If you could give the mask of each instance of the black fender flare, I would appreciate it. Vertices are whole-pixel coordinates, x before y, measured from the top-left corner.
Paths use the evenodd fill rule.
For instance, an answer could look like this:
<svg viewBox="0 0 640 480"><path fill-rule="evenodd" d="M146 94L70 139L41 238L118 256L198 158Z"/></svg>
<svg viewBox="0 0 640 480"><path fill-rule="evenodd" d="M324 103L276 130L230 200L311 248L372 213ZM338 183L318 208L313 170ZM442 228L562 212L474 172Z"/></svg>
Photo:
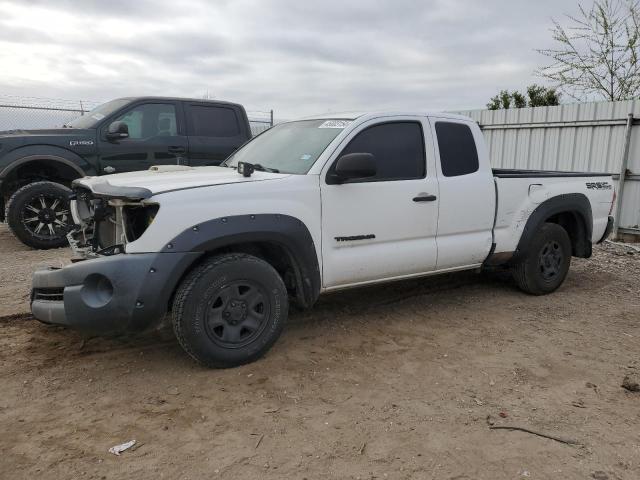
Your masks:
<svg viewBox="0 0 640 480"><path fill-rule="evenodd" d="M73 152L60 147L45 145L21 147L10 152L2 159L4 163L8 163L0 172L0 179L4 178L12 172L16 168L27 163L34 161L43 160L60 163L71 168L81 177L88 175L95 174L95 169L85 159Z"/></svg>
<svg viewBox="0 0 640 480"><path fill-rule="evenodd" d="M543 223L555 215L565 213L572 214L577 221L578 232L576 242L576 250L573 255L588 258L591 254L591 241L593 226L593 218L591 206L589 199L583 193L573 193L569 194L563 194L547 199L536 207L529 217L523 231L517 247L511 262L516 262L522 258L528 250L535 234Z"/></svg>
<svg viewBox="0 0 640 480"><path fill-rule="evenodd" d="M280 214L250 214L216 218L193 226L179 234L163 247L162 252L196 252L205 253L234 245L264 242L278 245L287 253L289 262L295 268L297 300L302 307L311 307L319 296L321 288L321 280L319 264L314 242L308 229L302 221L294 217Z"/></svg>

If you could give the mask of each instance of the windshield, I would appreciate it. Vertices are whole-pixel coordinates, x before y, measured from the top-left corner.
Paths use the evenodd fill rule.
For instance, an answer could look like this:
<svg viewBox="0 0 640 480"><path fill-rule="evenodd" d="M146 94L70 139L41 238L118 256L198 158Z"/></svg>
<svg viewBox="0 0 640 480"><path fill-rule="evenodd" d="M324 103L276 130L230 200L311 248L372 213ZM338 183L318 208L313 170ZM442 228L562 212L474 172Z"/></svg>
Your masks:
<svg viewBox="0 0 640 480"><path fill-rule="evenodd" d="M126 99L116 99L103 104L97 107L81 116L66 124L66 127L83 129L84 128L94 128L98 122L99 122L116 111L128 104L132 100Z"/></svg>
<svg viewBox="0 0 640 480"><path fill-rule="evenodd" d="M236 167L239 161L258 165L266 170L295 174L306 174L320 155L334 138L349 124L350 120L330 120L322 119L291 122L278 125L262 133L246 144L225 161L223 166Z"/></svg>

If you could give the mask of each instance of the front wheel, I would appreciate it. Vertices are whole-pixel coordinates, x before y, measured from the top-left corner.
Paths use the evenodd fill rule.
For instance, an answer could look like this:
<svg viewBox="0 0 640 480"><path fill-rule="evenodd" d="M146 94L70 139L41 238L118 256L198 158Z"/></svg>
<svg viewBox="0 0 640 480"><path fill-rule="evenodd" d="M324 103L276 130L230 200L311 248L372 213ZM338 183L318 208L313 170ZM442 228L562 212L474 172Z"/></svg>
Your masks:
<svg viewBox="0 0 640 480"><path fill-rule="evenodd" d="M559 225L551 223L544 223L535 235L524 258L513 268L513 276L519 288L528 293L535 295L541 295L553 292L564 282L570 266L572 251L570 237L564 228Z"/></svg>
<svg viewBox="0 0 640 480"><path fill-rule="evenodd" d="M193 359L206 366L216 368L234 367L257 360L268 351L281 334L288 314L288 300L286 288L278 272L269 263L248 254L232 253L210 258L191 272L179 286L173 306L173 324L176 337L183 348Z"/></svg>
<svg viewBox="0 0 640 480"><path fill-rule="evenodd" d="M60 184L47 181L41 181L28 184L17 190L8 201L6 209L6 215L7 223L13 233L22 243L33 248L40 249L58 248L68 246L67 235L72 221L69 209L69 198L71 190Z"/></svg>

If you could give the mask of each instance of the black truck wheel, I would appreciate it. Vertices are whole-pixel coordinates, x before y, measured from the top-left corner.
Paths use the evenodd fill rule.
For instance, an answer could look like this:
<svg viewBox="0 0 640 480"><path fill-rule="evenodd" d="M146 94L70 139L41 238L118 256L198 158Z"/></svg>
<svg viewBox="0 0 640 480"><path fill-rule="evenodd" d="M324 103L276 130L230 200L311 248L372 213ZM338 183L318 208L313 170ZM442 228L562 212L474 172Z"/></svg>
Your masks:
<svg viewBox="0 0 640 480"><path fill-rule="evenodd" d="M47 181L41 181L28 184L17 190L11 197L7 204L5 217L12 232L25 245L38 249L46 249L63 247L68 245L66 236L72 223L69 207L69 197L71 190L60 184Z"/></svg>
<svg viewBox="0 0 640 480"><path fill-rule="evenodd" d="M519 288L525 292L535 295L541 295L553 292L564 282L570 266L572 252L570 238L565 229L559 225L551 223L544 223L534 237L525 256L513 269L513 276Z"/></svg>
<svg viewBox="0 0 640 480"><path fill-rule="evenodd" d="M269 263L248 254L232 253L210 258L191 272L183 281L177 291L172 309L174 332L183 349L198 362L211 368L225 368L237 366L254 361L266 353L280 336L288 314L288 298L285 286L278 272Z"/></svg>

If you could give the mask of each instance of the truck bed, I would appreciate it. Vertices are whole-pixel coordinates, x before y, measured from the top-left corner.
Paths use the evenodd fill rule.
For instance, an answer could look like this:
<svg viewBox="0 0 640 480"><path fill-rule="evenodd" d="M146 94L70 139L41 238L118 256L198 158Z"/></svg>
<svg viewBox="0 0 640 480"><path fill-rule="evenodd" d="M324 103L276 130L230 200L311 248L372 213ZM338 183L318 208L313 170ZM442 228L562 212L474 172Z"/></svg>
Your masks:
<svg viewBox="0 0 640 480"><path fill-rule="evenodd" d="M592 172L573 172L563 171L541 170L509 169L493 168L492 170L494 177L505 178L515 178L530 177L541 178L564 177L600 177L602 176L607 177L612 175L610 173Z"/></svg>
<svg viewBox="0 0 640 480"><path fill-rule="evenodd" d="M570 197L579 196L589 199L590 209L588 222L592 223L591 240L594 244L601 238L606 229L613 195L614 184L611 174L603 173L551 171L542 170L492 169L496 190L497 204L494 231L494 240L496 244L496 252L511 252L516 249L528 219L537 207L547 200L554 198L563 198L562 202L566 203L570 201Z"/></svg>

